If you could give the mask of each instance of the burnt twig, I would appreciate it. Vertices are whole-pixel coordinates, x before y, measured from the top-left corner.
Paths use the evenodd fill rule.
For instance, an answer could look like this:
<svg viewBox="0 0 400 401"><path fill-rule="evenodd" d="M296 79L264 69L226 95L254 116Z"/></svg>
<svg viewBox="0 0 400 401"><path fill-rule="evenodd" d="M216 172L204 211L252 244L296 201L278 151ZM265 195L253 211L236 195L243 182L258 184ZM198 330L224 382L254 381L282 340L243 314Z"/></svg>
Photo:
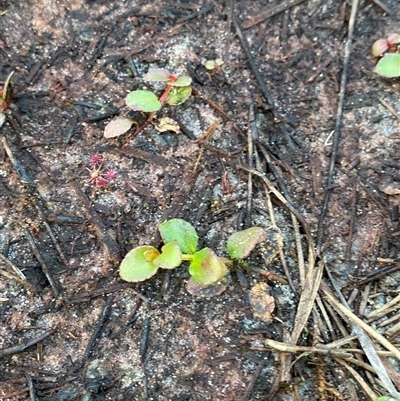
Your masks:
<svg viewBox="0 0 400 401"><path fill-rule="evenodd" d="M275 4L271 6L266 10L250 20L243 23L243 29L247 29L256 25L265 20L285 11L290 8L304 1L305 0L288 0L283 2L279 1L279 4Z"/></svg>
<svg viewBox="0 0 400 401"><path fill-rule="evenodd" d="M32 235L27 227L26 227L24 228L23 229L24 233L32 249L34 254L40 265L42 270L48 281L56 298L59 296L60 292L55 283L49 268L48 267L38 248Z"/></svg>
<svg viewBox="0 0 400 401"><path fill-rule="evenodd" d="M27 377L27 381L29 390L30 400L32 401L36 401L35 391L33 385L33 383L31 375L28 374Z"/></svg>
<svg viewBox="0 0 400 401"><path fill-rule="evenodd" d="M141 362L143 374L143 394L145 399L149 398L148 397L148 381L145 368L145 358L148 346L148 342L150 330L150 319L151 318L147 317L144 322L143 327L141 340L140 349Z"/></svg>
<svg viewBox="0 0 400 401"><path fill-rule="evenodd" d="M14 168L24 183L33 184L34 180L26 171L24 167L16 158L13 153L13 152L8 143L7 139L3 136L2 140L4 148Z"/></svg>
<svg viewBox="0 0 400 401"><path fill-rule="evenodd" d="M42 220L46 230L50 237L59 255L61 260L66 268L70 269L71 267L58 242L50 226L46 220L46 218L41 207L38 203L34 203L37 209Z"/></svg>
<svg viewBox="0 0 400 401"><path fill-rule="evenodd" d="M1 349L0 350L0 357L10 356L11 355L22 352L28 348L34 345L43 340L53 333L56 330L52 329L51 329L35 338L23 343L9 348Z"/></svg>
<svg viewBox="0 0 400 401"><path fill-rule="evenodd" d="M288 122L284 116L280 115L276 108L268 89L260 72L255 62L249 46L243 35L242 31L238 23L233 16L232 20L243 49L246 54L249 65L252 72L258 84L258 86L263 96L267 102L269 108L274 118L274 120L289 144L294 148L294 142L292 138L285 128L284 123Z"/></svg>
<svg viewBox="0 0 400 401"><path fill-rule="evenodd" d="M245 391L245 393L242 398L243 401L246 401L251 399L251 396L255 388L256 384L257 381L261 373L263 366L262 364L258 365Z"/></svg>
<svg viewBox="0 0 400 401"><path fill-rule="evenodd" d="M347 75L350 57L355 21L359 0L353 0L348 30L348 38L345 47L345 54L343 64L339 98L338 106L334 131L328 179L326 185L326 189L320 217L318 223L317 246L317 251L321 251L323 236L323 222L326 215L332 189L331 188L334 180L335 166L338 153L338 149L340 138L340 131L347 81Z"/></svg>
<svg viewBox="0 0 400 401"><path fill-rule="evenodd" d="M101 242L105 247L107 249L110 260L115 264L119 264L121 259L119 249L116 243L112 237L108 233L106 228L95 210L92 208L89 200L78 184L73 180L70 181L77 195L82 202L86 212L88 218L91 222L95 228L96 233L98 236Z"/></svg>
<svg viewBox="0 0 400 401"><path fill-rule="evenodd" d="M96 341L99 337L104 326L110 314L111 307L114 299L114 295L112 294L113 295L109 295L103 309L98 322L95 327L92 334L84 353L84 357L87 358L89 357L93 350L94 345Z"/></svg>
<svg viewBox="0 0 400 401"><path fill-rule="evenodd" d="M122 290L128 289L134 293L137 296L144 302L148 303L149 299L145 297L141 294L131 288L133 284L129 283L122 283L120 284L111 285L105 288L100 288L95 290L89 294L79 297L68 299L65 301L70 304L75 304L89 301L93 298L106 295L112 293Z"/></svg>

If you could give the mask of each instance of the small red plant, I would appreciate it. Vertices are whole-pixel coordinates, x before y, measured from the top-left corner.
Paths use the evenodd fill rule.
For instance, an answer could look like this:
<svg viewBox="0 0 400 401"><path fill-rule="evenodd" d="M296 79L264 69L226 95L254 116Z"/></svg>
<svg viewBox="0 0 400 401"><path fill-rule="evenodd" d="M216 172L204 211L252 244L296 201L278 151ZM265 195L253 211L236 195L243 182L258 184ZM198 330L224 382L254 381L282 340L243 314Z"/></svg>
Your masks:
<svg viewBox="0 0 400 401"><path fill-rule="evenodd" d="M109 169L110 170L104 170L103 167L104 159L102 155L98 154L94 154L89 157L89 167L85 165L83 166L89 173L88 179L88 183L93 185L97 187L103 187L107 185L112 180L116 177L117 173L113 170Z"/></svg>
<svg viewBox="0 0 400 401"><path fill-rule="evenodd" d="M387 78L395 78L400 76L400 33L390 33L387 38L382 38L375 41L372 47L372 55L375 57L381 57L376 67L376 72L380 75Z"/></svg>
<svg viewBox="0 0 400 401"><path fill-rule="evenodd" d="M396 52L400 43L400 34L396 33L390 33L387 38L382 38L375 41L372 47L372 53L374 57L382 57L385 52L389 50L391 52Z"/></svg>

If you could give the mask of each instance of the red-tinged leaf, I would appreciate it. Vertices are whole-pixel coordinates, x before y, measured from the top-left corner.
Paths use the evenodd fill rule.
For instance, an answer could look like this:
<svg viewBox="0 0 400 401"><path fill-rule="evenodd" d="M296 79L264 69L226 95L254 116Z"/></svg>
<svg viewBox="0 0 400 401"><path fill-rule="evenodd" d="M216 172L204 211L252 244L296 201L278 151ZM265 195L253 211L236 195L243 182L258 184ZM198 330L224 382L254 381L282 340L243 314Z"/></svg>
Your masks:
<svg viewBox="0 0 400 401"><path fill-rule="evenodd" d="M396 45L400 44L400 34L398 33L390 33L387 38L387 42L388 42L390 46Z"/></svg>
<svg viewBox="0 0 400 401"><path fill-rule="evenodd" d="M225 277L218 282L212 285L206 286L201 286L192 278L189 279L187 285L187 290L190 294L198 297L207 298L217 296L223 293L227 288L229 284L229 281L227 277Z"/></svg>
<svg viewBox="0 0 400 401"><path fill-rule="evenodd" d="M379 39L373 43L372 50L372 55L375 57L381 57L389 48L389 44L387 40L385 39Z"/></svg>
<svg viewBox="0 0 400 401"><path fill-rule="evenodd" d="M214 253L214 251L209 248L205 248L193 254L193 259L189 267L189 273L198 284L202 286L206 286L215 284L228 274L228 269L223 260Z"/></svg>
<svg viewBox="0 0 400 401"><path fill-rule="evenodd" d="M120 136L124 134L129 131L129 130L135 122L135 121L125 117L119 117L117 118L112 120L106 125L104 133L104 137L107 138L111 138Z"/></svg>
<svg viewBox="0 0 400 401"><path fill-rule="evenodd" d="M227 245L227 250L229 254L232 259L242 259L246 258L259 242L263 241L266 237L266 233L264 229L259 227L252 227L242 231L237 232L233 234L228 238Z"/></svg>
<svg viewBox="0 0 400 401"><path fill-rule="evenodd" d="M164 82L168 81L171 75L171 74L167 69L161 68L156 68L154 69L150 69L146 75L144 76L144 80L149 81L159 81Z"/></svg>

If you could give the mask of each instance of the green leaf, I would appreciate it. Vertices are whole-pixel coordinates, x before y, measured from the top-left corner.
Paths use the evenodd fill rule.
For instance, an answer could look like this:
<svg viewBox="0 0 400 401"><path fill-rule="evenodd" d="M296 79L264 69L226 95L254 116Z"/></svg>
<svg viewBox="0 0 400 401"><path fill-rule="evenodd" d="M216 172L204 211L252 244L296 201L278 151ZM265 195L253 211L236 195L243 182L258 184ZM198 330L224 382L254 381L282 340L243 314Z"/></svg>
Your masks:
<svg viewBox="0 0 400 401"><path fill-rule="evenodd" d="M161 268L168 269L173 269L179 266L182 262L182 253L176 240L168 243L162 247L162 251L160 255L153 260L153 263L157 266Z"/></svg>
<svg viewBox="0 0 400 401"><path fill-rule="evenodd" d="M205 68L209 70L213 70L223 65L224 63L224 61L222 59L218 58L214 60L207 60L204 64Z"/></svg>
<svg viewBox="0 0 400 401"><path fill-rule="evenodd" d="M216 66L216 64L214 60L207 60L204 64L205 68L209 70L214 70Z"/></svg>
<svg viewBox="0 0 400 401"><path fill-rule="evenodd" d="M233 234L228 238L226 247L229 254L232 259L242 259L246 258L258 243L262 241L266 238L266 234L264 229L259 227L253 227Z"/></svg>
<svg viewBox="0 0 400 401"><path fill-rule="evenodd" d="M380 397L379 397L375 400L378 401L400 401L400 400L397 399L397 400L388 396L382 396Z"/></svg>
<svg viewBox="0 0 400 401"><path fill-rule="evenodd" d="M163 82L168 81L169 77L170 79L171 73L166 69L160 68L156 68L154 69L150 69L146 75L144 76L144 80L149 81L159 81Z"/></svg>
<svg viewBox="0 0 400 401"><path fill-rule="evenodd" d="M162 106L157 97L153 92L145 90L135 90L137 91L130 92L127 96L125 101L128 107L129 107L133 110L138 111L151 112L158 111Z"/></svg>
<svg viewBox="0 0 400 401"><path fill-rule="evenodd" d="M183 87L191 85L192 80L191 79L189 76L182 76L180 77L174 81L167 82L169 83L169 85L176 87Z"/></svg>
<svg viewBox="0 0 400 401"><path fill-rule="evenodd" d="M170 105L178 105L184 103L189 97L191 93L191 87L189 86L175 86L168 95L166 99L166 103Z"/></svg>
<svg viewBox="0 0 400 401"><path fill-rule="evenodd" d="M196 232L193 226L189 223L182 219L175 218L162 223L159 226L159 230L163 239L164 243L168 243L174 241L176 241L180 249L183 254L193 254L196 252L198 241L198 237Z"/></svg>
<svg viewBox="0 0 400 401"><path fill-rule="evenodd" d="M229 281L227 277L225 277L218 282L212 285L206 286L201 286L192 278L189 279L187 285L187 291L192 295L204 298L207 298L220 295L226 290L229 285Z"/></svg>
<svg viewBox="0 0 400 401"><path fill-rule="evenodd" d="M376 67L376 72L380 75L389 78L399 77L400 75L400 54L395 53L393 54L387 54L379 60L379 61Z"/></svg>
<svg viewBox="0 0 400 401"><path fill-rule="evenodd" d="M206 286L211 285L216 283L228 274L228 269L224 262L209 248L205 248L193 254L193 259L189 266L189 272L195 281L202 286Z"/></svg>
<svg viewBox="0 0 400 401"><path fill-rule="evenodd" d="M106 138L110 138L117 137L126 133L132 126L136 122L131 119L124 117L119 117L117 118L112 120L106 125L104 133L104 137Z"/></svg>
<svg viewBox="0 0 400 401"><path fill-rule="evenodd" d="M133 249L129 252L122 261L119 270L120 275L123 280L130 282L138 282L143 281L155 275L159 267L150 261L154 257L152 256L159 254L158 250L154 247L150 246L141 246Z"/></svg>

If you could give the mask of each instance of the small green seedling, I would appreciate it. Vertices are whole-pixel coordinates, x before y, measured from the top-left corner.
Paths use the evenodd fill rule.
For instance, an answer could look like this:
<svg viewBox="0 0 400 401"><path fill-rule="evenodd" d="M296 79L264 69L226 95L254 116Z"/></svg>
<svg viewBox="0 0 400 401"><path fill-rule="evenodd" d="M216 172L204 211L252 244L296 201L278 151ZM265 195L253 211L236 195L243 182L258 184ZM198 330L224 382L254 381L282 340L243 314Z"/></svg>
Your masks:
<svg viewBox="0 0 400 401"><path fill-rule="evenodd" d="M235 233L228 238L226 247L231 259L218 256L210 247L197 250L198 244L198 236L193 226L184 220L180 219L171 219L158 226L164 245L160 251L153 246L145 245L134 248L126 255L121 264L119 271L122 279L129 282L140 282L148 279L155 275L159 268L166 269L174 269L181 265L184 260L189 262L189 273L191 277L186 288L191 294L201 296L209 296L218 295L226 289L228 284L226 277L229 271L228 266L232 265L233 261L246 259L257 244L265 240L267 236L266 231L259 227L254 227Z"/></svg>
<svg viewBox="0 0 400 401"><path fill-rule="evenodd" d="M154 118L157 112L162 108L164 104L173 105L179 105L185 102L189 97L191 93L191 78L188 76L179 76L171 73L166 69L159 68L151 69L145 76L143 80L153 82L164 82L166 86L161 96L157 98L156 94L148 90L136 90L129 93L125 100L126 105L132 110L150 113L144 123L136 127L134 132L125 143L123 148L142 131ZM126 117L120 117L113 120L106 126L104 134L105 138L110 138L117 137L124 134L129 131L136 122Z"/></svg>
<svg viewBox="0 0 400 401"><path fill-rule="evenodd" d="M210 71L214 72L218 70L224 63L225 62L221 59L218 58L214 60L207 60L204 64L205 68Z"/></svg>
<svg viewBox="0 0 400 401"><path fill-rule="evenodd" d="M11 72L7 78L3 88L0 92L0 127L4 124L6 115L3 112L8 109L9 106L11 101L11 96L12 90L11 83L11 79L14 73L15 72Z"/></svg>
<svg viewBox="0 0 400 401"><path fill-rule="evenodd" d="M396 33L392 33L385 39L379 39L375 41L372 47L372 55L375 57L381 57L376 67L376 72L380 75L389 78L394 78L400 76L400 55L399 51L400 39L400 34Z"/></svg>

